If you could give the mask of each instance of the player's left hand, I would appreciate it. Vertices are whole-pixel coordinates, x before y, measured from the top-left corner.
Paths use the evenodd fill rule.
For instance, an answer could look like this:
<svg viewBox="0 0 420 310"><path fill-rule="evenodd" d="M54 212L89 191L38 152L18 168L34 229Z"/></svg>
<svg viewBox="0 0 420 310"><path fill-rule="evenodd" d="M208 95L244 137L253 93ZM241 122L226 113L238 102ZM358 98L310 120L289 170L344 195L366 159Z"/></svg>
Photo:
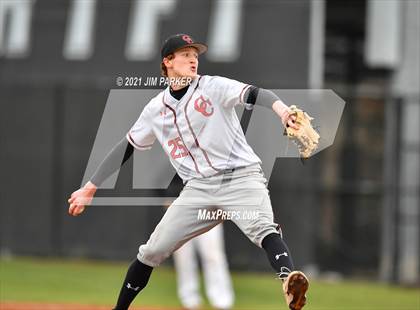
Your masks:
<svg viewBox="0 0 420 310"><path fill-rule="evenodd" d="M292 113L289 108L288 110L290 110L285 113L287 113L284 119L282 119L282 122L285 127L290 127L294 129L299 130L299 124L296 123L296 115L294 114L290 114Z"/></svg>
<svg viewBox="0 0 420 310"><path fill-rule="evenodd" d="M299 130L299 126L296 122L296 114L286 105L282 102L278 100L278 101L274 102L273 105L273 109L279 117L281 119L282 123L285 128L290 127L296 130Z"/></svg>
<svg viewBox="0 0 420 310"><path fill-rule="evenodd" d="M314 153L317 148L319 143L320 137L319 133L313 128L312 123L313 118L308 114L304 111L293 105L288 108L292 111L292 114L295 118L293 123L299 125L298 130L296 130L291 126L286 127L285 131L285 135L295 143L298 147L299 153L302 159L307 159ZM288 119L288 125L290 122Z"/></svg>

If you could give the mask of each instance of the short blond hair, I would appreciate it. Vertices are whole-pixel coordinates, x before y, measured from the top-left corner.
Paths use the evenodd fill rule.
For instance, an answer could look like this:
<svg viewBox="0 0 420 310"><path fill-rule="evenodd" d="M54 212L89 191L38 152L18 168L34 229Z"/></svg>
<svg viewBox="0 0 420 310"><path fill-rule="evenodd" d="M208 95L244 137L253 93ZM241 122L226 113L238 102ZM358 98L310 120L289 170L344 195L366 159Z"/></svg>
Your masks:
<svg viewBox="0 0 420 310"><path fill-rule="evenodd" d="M167 77L168 77L167 70L167 68L163 61L163 59L160 66L161 66L161 75ZM167 59L171 60L175 57L174 54L170 54L164 58L169 58Z"/></svg>

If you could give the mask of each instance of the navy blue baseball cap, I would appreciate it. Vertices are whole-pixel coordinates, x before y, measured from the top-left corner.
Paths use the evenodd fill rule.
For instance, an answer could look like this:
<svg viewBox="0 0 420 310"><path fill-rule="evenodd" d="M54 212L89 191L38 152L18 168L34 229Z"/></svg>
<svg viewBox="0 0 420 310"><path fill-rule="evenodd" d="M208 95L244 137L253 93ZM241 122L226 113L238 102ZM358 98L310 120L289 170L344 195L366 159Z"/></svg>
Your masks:
<svg viewBox="0 0 420 310"><path fill-rule="evenodd" d="M189 35L187 34L177 34L171 36L165 40L162 46L161 51L161 55L162 59L175 52L175 51L185 47L193 47L197 49L199 55L206 52L208 48L205 44L197 42Z"/></svg>

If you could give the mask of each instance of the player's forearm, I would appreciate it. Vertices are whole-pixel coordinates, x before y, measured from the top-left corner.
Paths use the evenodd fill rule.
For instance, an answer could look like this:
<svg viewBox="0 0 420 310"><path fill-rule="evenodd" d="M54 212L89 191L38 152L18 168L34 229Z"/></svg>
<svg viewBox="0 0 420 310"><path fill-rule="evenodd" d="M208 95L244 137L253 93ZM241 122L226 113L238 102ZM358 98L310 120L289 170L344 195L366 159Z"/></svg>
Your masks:
<svg viewBox="0 0 420 310"><path fill-rule="evenodd" d="M92 196L96 193L97 187L95 184L90 181L89 181L84 185L83 190L89 192L90 195Z"/></svg>
<svg viewBox="0 0 420 310"><path fill-rule="evenodd" d="M273 109L276 114L277 114L284 124L289 116L289 107L285 104L283 102L275 93L270 90L254 87L256 86L251 86L246 93L244 97L245 99L247 109L252 109L254 105L258 105Z"/></svg>
<svg viewBox="0 0 420 310"><path fill-rule="evenodd" d="M282 121L284 125L290 114L290 110L289 107L280 100L276 100L272 105L272 108L274 111Z"/></svg>
<svg viewBox="0 0 420 310"><path fill-rule="evenodd" d="M134 149L132 145L128 143L127 139L124 137L106 156L95 172L90 181L91 184L97 187L101 185L108 177L118 169L133 155Z"/></svg>

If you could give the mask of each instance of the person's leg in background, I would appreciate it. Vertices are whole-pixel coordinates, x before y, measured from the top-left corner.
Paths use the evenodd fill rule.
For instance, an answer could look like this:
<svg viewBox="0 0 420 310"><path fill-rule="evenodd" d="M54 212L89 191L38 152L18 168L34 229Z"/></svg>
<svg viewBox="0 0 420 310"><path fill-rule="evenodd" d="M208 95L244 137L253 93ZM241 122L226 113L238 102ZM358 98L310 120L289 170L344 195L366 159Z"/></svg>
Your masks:
<svg viewBox="0 0 420 310"><path fill-rule="evenodd" d="M208 232L197 237L196 239L203 268L206 294L212 306L217 309L228 309L232 308L234 301L234 293L225 251L223 227L223 224L220 224Z"/></svg>
<svg viewBox="0 0 420 310"><path fill-rule="evenodd" d="M182 305L185 309L198 309L201 304L200 287L200 283L198 271L198 266L196 253L195 251L196 239L200 237L200 235L184 244L183 246L173 253L173 257L177 276L177 290L180 301Z"/></svg>

